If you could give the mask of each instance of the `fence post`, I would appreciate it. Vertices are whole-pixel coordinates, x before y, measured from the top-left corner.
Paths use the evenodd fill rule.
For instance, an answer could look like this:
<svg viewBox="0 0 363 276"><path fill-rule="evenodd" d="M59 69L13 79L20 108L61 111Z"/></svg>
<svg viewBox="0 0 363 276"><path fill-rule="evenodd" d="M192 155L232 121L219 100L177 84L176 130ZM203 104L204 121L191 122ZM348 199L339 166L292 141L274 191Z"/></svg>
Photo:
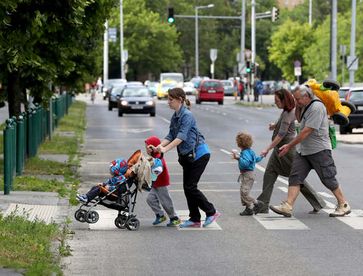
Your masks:
<svg viewBox="0 0 363 276"><path fill-rule="evenodd" d="M15 156L14 139L16 139L15 134L15 123L14 119L7 119L6 122L6 126L4 130L4 193L5 195L9 194L12 189L12 185L14 173L15 165L14 167Z"/></svg>
<svg viewBox="0 0 363 276"><path fill-rule="evenodd" d="M25 134L24 121L23 116L20 115L17 120L17 125L16 146L16 174L18 175L22 175L24 164L25 154L24 156L25 140Z"/></svg>

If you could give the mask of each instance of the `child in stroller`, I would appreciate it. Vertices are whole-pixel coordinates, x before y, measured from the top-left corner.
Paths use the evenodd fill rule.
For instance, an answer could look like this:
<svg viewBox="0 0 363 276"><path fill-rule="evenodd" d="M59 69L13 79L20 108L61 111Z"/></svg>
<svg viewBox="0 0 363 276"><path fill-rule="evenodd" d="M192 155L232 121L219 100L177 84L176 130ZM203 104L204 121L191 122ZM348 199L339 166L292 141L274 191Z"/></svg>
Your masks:
<svg viewBox="0 0 363 276"><path fill-rule="evenodd" d="M85 194L80 194L82 195L77 194L77 199L82 202L86 203L91 201L103 192L108 191L115 191L117 187L126 181L126 177L124 175L126 172L128 168L127 162L124 158L119 158L110 162L110 170L111 178L101 184L94 186Z"/></svg>
<svg viewBox="0 0 363 276"><path fill-rule="evenodd" d="M85 194L77 195L78 200L83 203L75 213L75 219L81 222L95 223L99 220L99 215L93 208L100 204L108 208L118 210L118 215L115 220L115 226L121 229L126 228L130 230L138 230L140 222L133 213L135 207L137 192L142 188L147 188L151 183L152 176L156 177L160 173L161 159L146 159L138 149L127 161L122 158L115 159L110 164L110 170L111 178L104 182L93 187Z"/></svg>

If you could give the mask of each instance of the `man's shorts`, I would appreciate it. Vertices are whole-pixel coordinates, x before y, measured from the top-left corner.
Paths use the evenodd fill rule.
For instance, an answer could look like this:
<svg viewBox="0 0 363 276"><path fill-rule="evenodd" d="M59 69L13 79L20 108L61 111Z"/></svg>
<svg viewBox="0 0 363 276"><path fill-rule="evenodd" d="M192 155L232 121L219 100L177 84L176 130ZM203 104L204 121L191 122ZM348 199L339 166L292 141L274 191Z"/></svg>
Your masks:
<svg viewBox="0 0 363 276"><path fill-rule="evenodd" d="M309 155L301 156L300 154L296 154L293 160L291 172L289 178L289 185L294 186L302 184L308 175L311 170L314 169L318 175L321 181L328 189L332 191L336 189L339 185L336 178L337 171L332 156L331 150L324 150L317 153Z"/></svg>

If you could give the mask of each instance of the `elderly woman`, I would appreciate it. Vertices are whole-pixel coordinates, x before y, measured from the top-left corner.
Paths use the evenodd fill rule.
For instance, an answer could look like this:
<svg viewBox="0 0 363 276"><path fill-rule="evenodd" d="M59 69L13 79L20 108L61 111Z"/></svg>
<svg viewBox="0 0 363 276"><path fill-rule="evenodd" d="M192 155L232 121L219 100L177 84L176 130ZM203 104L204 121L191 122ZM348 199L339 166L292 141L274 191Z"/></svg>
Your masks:
<svg viewBox="0 0 363 276"><path fill-rule="evenodd" d="M269 130L273 131L272 137L272 141L268 147L261 152L261 156L267 156L270 150L273 150L264 173L263 184L263 189L261 193L256 199L264 203L255 206L254 210L255 214L260 213L268 213L268 208L274 185L279 175L280 176L288 177L290 174L292 162L297 149L293 148L285 155L279 158L279 149L282 145L287 144L292 140L293 140L296 134L295 125L295 101L291 93L287 89L282 89L275 92L275 103L278 108L283 110L282 111L279 118L276 123L269 124ZM325 207L325 202L313 189L306 181L301 187L301 191L304 196L312 206L314 210L309 213L316 213L321 209Z"/></svg>

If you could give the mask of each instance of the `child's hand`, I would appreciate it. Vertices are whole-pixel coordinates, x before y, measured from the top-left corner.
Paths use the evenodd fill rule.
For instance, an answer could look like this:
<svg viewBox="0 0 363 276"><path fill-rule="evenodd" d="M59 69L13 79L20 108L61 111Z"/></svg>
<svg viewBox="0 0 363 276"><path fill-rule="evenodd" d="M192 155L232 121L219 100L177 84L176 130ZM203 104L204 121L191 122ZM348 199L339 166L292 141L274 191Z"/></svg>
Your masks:
<svg viewBox="0 0 363 276"><path fill-rule="evenodd" d="M238 160L239 159L239 155L237 151L236 150L232 150L231 154L232 158L233 159Z"/></svg>
<svg viewBox="0 0 363 276"><path fill-rule="evenodd" d="M259 156L266 157L269 151L268 149L266 149L262 150L263 151L259 154L261 155Z"/></svg>

